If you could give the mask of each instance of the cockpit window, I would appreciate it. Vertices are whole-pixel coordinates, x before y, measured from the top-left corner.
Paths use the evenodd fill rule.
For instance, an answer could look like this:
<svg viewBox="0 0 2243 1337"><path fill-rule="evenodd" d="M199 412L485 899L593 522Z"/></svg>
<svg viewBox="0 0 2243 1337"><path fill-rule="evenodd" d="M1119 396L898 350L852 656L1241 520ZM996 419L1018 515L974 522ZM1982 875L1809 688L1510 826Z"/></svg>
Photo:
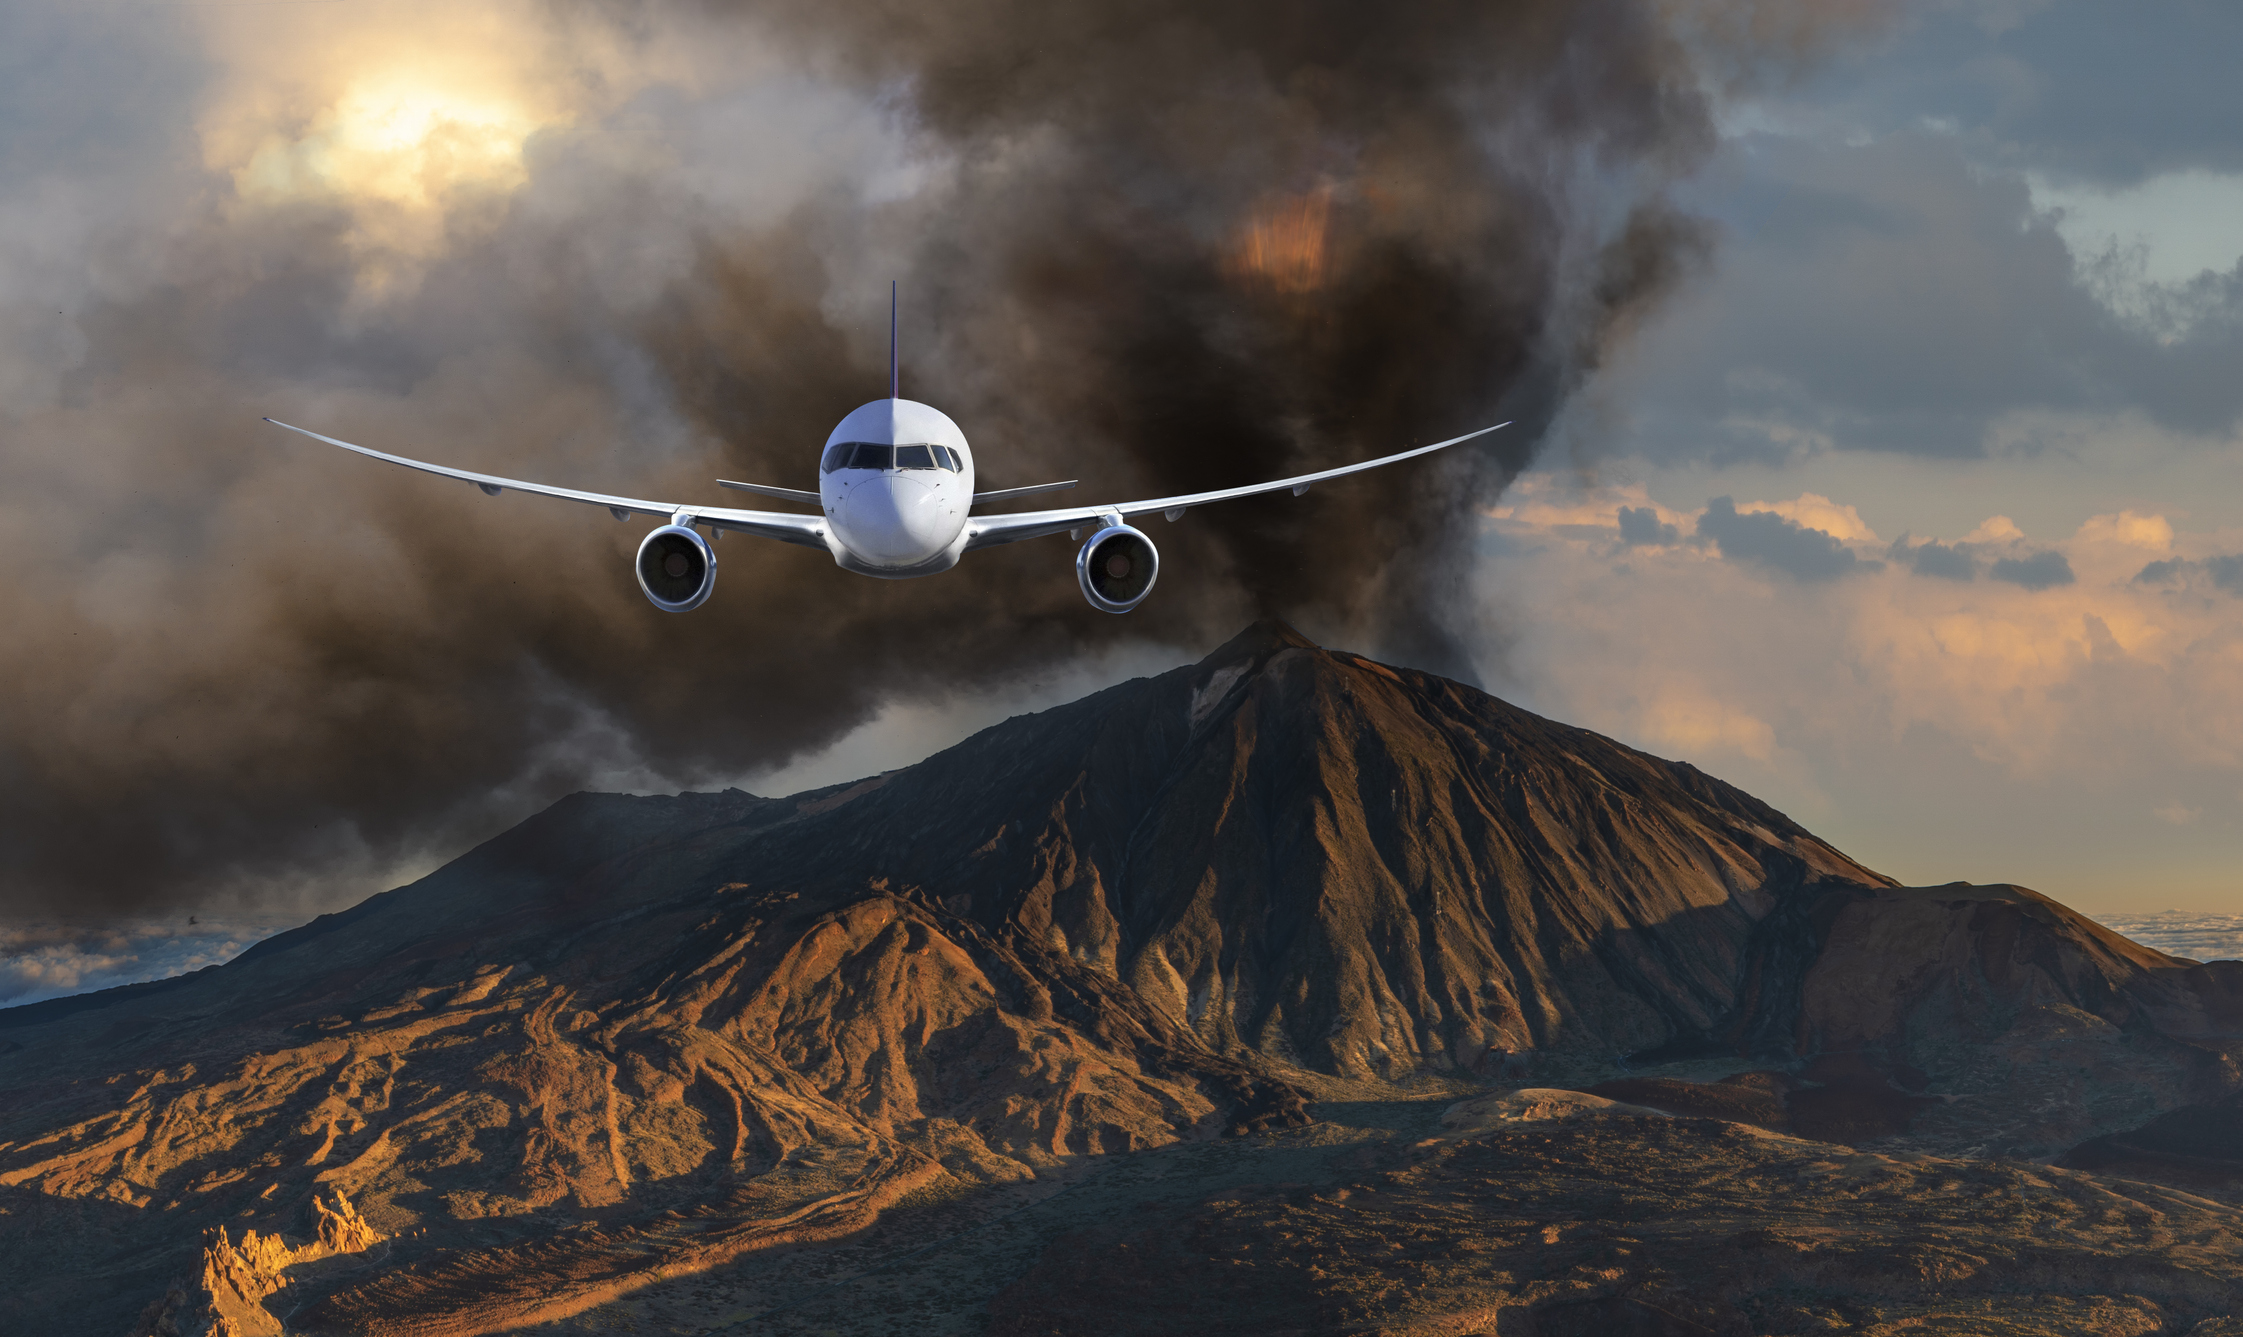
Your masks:
<svg viewBox="0 0 2243 1337"><path fill-rule="evenodd" d="M844 469L882 470L895 469L944 469L954 473L964 472L963 458L955 449L938 444L916 443L891 446L883 443L863 442L838 442L828 447L821 462L821 470L828 473Z"/></svg>
<svg viewBox="0 0 2243 1337"><path fill-rule="evenodd" d="M894 447L881 443L859 442L841 442L828 447L821 467L827 472L843 469L860 469L883 470L893 467Z"/></svg>

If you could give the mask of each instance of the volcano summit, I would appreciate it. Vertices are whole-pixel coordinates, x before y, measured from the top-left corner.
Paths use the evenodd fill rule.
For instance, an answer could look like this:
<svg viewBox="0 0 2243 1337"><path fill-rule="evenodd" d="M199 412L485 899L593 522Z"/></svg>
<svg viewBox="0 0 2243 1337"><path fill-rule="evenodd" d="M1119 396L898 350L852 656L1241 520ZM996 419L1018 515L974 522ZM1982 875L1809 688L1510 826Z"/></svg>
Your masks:
<svg viewBox="0 0 2243 1337"><path fill-rule="evenodd" d="M1740 1333L1845 1330L2227 1332L2242 1228L2219 1145L2243 1052L2243 966L2163 957L2021 887L1899 888L1736 788L1444 680L1317 648L1279 624L1258 624L1198 664L996 726L909 769L791 797L576 795L422 880L263 943L223 968L0 1013L0 1279L29 1332L478 1334L523 1328L887 1332L1387 1331Z"/></svg>

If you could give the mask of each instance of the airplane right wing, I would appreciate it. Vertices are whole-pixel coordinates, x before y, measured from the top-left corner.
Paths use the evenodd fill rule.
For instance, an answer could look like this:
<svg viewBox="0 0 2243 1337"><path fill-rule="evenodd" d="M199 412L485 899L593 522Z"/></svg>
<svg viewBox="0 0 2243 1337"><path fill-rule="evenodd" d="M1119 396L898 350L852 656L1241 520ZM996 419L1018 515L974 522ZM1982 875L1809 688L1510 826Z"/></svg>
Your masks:
<svg viewBox="0 0 2243 1337"><path fill-rule="evenodd" d="M825 517L821 516L708 507L607 495L500 477L423 462L360 446L266 417L267 422L333 446L415 470L472 483L487 495L496 496L511 490L602 506L619 522L636 513L676 521L682 515L690 518L683 521L827 550Z"/></svg>
<svg viewBox="0 0 2243 1337"><path fill-rule="evenodd" d="M1290 488L1297 495L1304 494L1313 483L1368 470L1435 452L1512 425L1505 422L1451 439L1380 458L1303 475L1235 488L1140 501L974 518L968 521L968 550L1024 540L1084 526L1112 516L1124 519L1161 512L1173 522L1191 507Z"/></svg>

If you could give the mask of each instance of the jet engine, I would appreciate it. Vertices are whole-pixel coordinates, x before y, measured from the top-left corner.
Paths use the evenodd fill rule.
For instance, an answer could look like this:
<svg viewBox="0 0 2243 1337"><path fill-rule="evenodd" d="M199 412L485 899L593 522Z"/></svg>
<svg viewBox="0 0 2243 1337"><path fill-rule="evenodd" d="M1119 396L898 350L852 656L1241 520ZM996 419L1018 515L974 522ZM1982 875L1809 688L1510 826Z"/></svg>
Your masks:
<svg viewBox="0 0 2243 1337"><path fill-rule="evenodd" d="M1118 614L1131 611L1148 596L1157 578L1159 559L1156 547L1145 534L1124 524L1101 529L1086 542L1078 555L1077 568L1079 584L1088 602L1098 610Z"/></svg>
<svg viewBox="0 0 2243 1337"><path fill-rule="evenodd" d="M660 526L648 533L637 551L636 568L638 583L648 599L658 608L670 612L687 612L703 604L712 592L717 562L712 548L693 528L671 524Z"/></svg>

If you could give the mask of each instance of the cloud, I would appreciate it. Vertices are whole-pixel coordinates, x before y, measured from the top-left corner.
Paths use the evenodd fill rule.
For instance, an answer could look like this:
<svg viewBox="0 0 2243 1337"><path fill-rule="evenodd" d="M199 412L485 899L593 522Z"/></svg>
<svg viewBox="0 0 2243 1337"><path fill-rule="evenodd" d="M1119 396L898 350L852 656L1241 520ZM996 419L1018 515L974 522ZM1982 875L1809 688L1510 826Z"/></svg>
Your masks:
<svg viewBox="0 0 2243 1337"><path fill-rule="evenodd" d="M2217 2L2191 2L2117 11L2097 4L2061 3L2017 8L2006 22L1972 33L1954 21L1923 33L1924 52L1943 73L1924 112L1945 113L1970 126L1988 154L2111 185L2130 184L2162 172L2193 168L2243 171L2243 150L2218 129L2243 117L2243 102L2222 56L2243 44L2243 13Z"/></svg>
<svg viewBox="0 0 2243 1337"><path fill-rule="evenodd" d="M2143 347L2077 279L2073 256L2051 224L2036 218L2025 182L1976 172L1949 139L1916 131L1855 145L1758 138L1725 151L1722 195L1705 203L1732 236L1714 277L1693 287L1622 368L1616 391L1637 414L1628 446L1649 457L1779 460L1830 449L1865 449L1947 457L1979 457L1997 418L2020 406L2076 409L2105 403L2112 379L2174 364L2175 355Z"/></svg>
<svg viewBox="0 0 2243 1337"><path fill-rule="evenodd" d="M1649 507L1620 507L1616 514L1621 541L1628 546L1671 545L1679 541L1679 530L1675 525L1661 521L1656 510Z"/></svg>
<svg viewBox="0 0 2243 1337"><path fill-rule="evenodd" d="M1619 365L1609 395L1628 422L1613 444L1650 460L1787 461L1839 449L1957 458L2063 450L2061 439L2016 439L2001 429L2011 416L2138 413L2173 432L2207 441L2226 438L2243 414L2243 384L2231 372L2243 350L2243 233L2232 209L2243 161L2202 129L2224 121L2155 122L2134 108L2171 99L2235 100L2168 72L2200 66L2237 25L2208 6L2180 6L2139 27L2083 3L2038 5L2030 19L1982 25L1959 17L1970 5L1910 14L1899 40L1731 111L1722 150L1690 196L1726 233L1716 267L1648 327L1648 338ZM2143 181L2164 184L2128 209L2160 223L2155 236L2084 228L2088 200ZM2087 87L2129 102L2124 114L2066 119ZM2117 26L2132 64L2116 74L2094 54ZM2219 189L2182 190L2199 178Z"/></svg>
<svg viewBox="0 0 2243 1337"><path fill-rule="evenodd" d="M1853 506L1836 503L1826 496L1809 492L1794 500L1771 502L1747 502L1738 508L1743 513L1773 513L1804 527L1819 530L1841 541L1878 541L1877 537Z"/></svg>
<svg viewBox="0 0 2243 1337"><path fill-rule="evenodd" d="M1705 261L1713 236L1676 193L1716 143L1711 77L1665 5L1547 0L1488 9L1299 9L1255 0L1145 7L1014 1L909 14L857 1L639 8L500 1L401 25L378 8L207 6L136 12L44 2L0 14L0 408L9 446L0 456L0 678L0 894L11 907L340 900L481 836L569 788L707 785L818 755L897 706L942 710L1077 659L1206 646L1261 611L1387 657L1465 675L1476 524L1562 406ZM712 603L686 618L650 610L628 575L637 527L512 493L496 498L281 436L266 414L409 455L635 496L712 497L717 476L802 484L831 424L886 384L885 278L902 279L903 386L964 422L991 485L1082 476L1086 498L1164 495L1352 460L1512 417L1519 426L1450 456L1161 526L1167 580L1143 610L1116 620L1083 605L1057 540L978 553L954 576L899 584L845 576L822 553L732 539ZM1721 57L1792 61L1798 29Z"/></svg>
<svg viewBox="0 0 2243 1337"><path fill-rule="evenodd" d="M1987 543L2008 542L2024 538L2023 532L2008 516L1996 515L1987 518L1963 537L1962 543Z"/></svg>
<svg viewBox="0 0 2243 1337"><path fill-rule="evenodd" d="M2176 910L2150 914L2131 913L2098 915L2098 922L2156 950L2198 961L2243 959L2243 915L2189 913Z"/></svg>
<svg viewBox="0 0 2243 1337"><path fill-rule="evenodd" d="M1904 539L1893 544L1891 555L1897 560L1905 560L1916 575L1966 582L1975 579L1977 567L1973 557L1959 547L1928 541L1909 547Z"/></svg>
<svg viewBox="0 0 2243 1337"><path fill-rule="evenodd" d="M2201 572L2215 588L2243 598L2243 554L2222 554L2195 561L2174 558L2147 563L2132 579L2141 584L2171 584L2185 580L2193 573Z"/></svg>
<svg viewBox="0 0 2243 1337"><path fill-rule="evenodd" d="M2073 582L2034 590L2008 581L1924 579L1911 559L1931 544L1910 539L1878 570L1861 561L1842 580L1767 580L1763 563L1713 559L1697 545L1637 546L1616 564L1617 511L1602 527L1541 525L1528 513L1487 522L1506 539L1504 562L1484 575L1479 596L1517 630L1501 647L1501 693L1536 710L1693 763L1753 791L1877 868L1912 880L2017 880L2086 904L2233 904L2234 795L2243 784L2243 705L2233 688L2243 635L2228 598L2174 597L2185 588L2135 581L2140 549L2076 534L2045 546L2073 572ZM1553 512L1595 513L1602 493L1535 473L1520 485ZM2204 562L2236 549L2231 531L2175 531L2176 559L2211 589ZM2148 810L2174 801L2202 815L2176 827ZM1966 555L1979 545L1941 539L1937 546ZM1976 561L2008 556L2006 539Z"/></svg>
<svg viewBox="0 0 2243 1337"><path fill-rule="evenodd" d="M76 993L168 978L226 962L257 942L294 925L291 918L200 917L182 914L171 920L128 919L102 924L56 921L16 921L0 929L0 1006L15 1006Z"/></svg>
<svg viewBox="0 0 2243 1337"><path fill-rule="evenodd" d="M1817 700L1837 659L1863 693L1855 715L1814 717L1810 733L1843 752L1862 743L1830 732L1850 720L1878 736L1922 726L1965 740L1972 751L2020 778L2107 767L2111 776L2154 775L2166 764L2210 767L2243 776L2243 704L2234 699L2224 662L2242 635L2221 603L2168 600L2161 588L2094 556L2097 539L2078 535L2023 559L2046 568L2090 572L2055 585L1918 579L1911 557L1935 546L1959 554L1972 545L1925 542L1893 548L1891 565L1856 561L1847 579L1767 585L1769 619L1717 616L1714 609L1737 609L1756 559L1710 563L1690 546L1636 549L1620 575L1607 560L1619 528L1616 509L1602 527L1546 523L1531 512L1489 523L1522 539L1511 580L1539 583L1539 602L1578 610L1578 628L1533 618L1543 644L1575 646L1607 636L1640 635L1660 653L1627 652L1593 673L1577 654L1562 660L1586 674L1566 699L1604 713L1623 711L1640 737L1654 718L1748 717L1768 725L1774 742L1752 754L1779 757L1800 746L1801 717L1779 703ZM1836 540L1767 512L1741 513L1729 498L1717 498L1700 518L1700 528L1741 523L1780 551L1789 543L1825 563ZM1540 514L1594 514L1594 490L1565 507L1547 475L1524 479L1521 492L1549 497ZM2183 553L2198 553L2219 535L2175 535ZM2188 571L2205 570L2214 556L2177 558ZM1814 664L1793 680L1784 665ZM1682 738L1687 731L1661 726L1660 737ZM1693 737L1731 736L1709 726Z"/></svg>
<svg viewBox="0 0 2243 1337"><path fill-rule="evenodd" d="M2112 543L2158 551L2170 550L2174 540L2174 528L2163 515L2145 515L2129 510L2113 514L2096 515L2083 522L2076 536L2083 541Z"/></svg>
<svg viewBox="0 0 2243 1337"><path fill-rule="evenodd" d="M1739 512L1731 496L1713 498L1697 522L1697 534L1713 540L1726 559L1759 565L1805 582L1830 581L1855 570L1860 564L1853 552L1826 531L1802 526L1771 511Z"/></svg>
<svg viewBox="0 0 2243 1337"><path fill-rule="evenodd" d="M1771 725L1734 704L1714 696L1679 687L1657 692L1648 700L1632 722L1641 737L1674 754L1695 755L1730 753L1765 762L1776 754L1776 735Z"/></svg>
<svg viewBox="0 0 2243 1337"><path fill-rule="evenodd" d="M2030 590L2045 590L2074 583L2075 577L2068 559L2062 552L2048 550L2017 558L2002 557L1993 563L1989 573L1992 579L2011 583Z"/></svg>

